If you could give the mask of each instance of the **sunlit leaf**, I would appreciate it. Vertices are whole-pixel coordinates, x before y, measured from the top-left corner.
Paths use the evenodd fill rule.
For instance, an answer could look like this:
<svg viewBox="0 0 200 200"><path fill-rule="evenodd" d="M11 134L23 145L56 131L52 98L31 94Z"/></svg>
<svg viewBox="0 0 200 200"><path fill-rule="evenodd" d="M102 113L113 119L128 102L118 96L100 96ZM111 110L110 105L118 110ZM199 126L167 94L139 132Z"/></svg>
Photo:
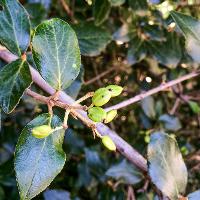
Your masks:
<svg viewBox="0 0 200 200"><path fill-rule="evenodd" d="M163 194L167 196L172 200L177 200L179 195L184 193L187 183L187 170L185 165L181 154L176 141L174 138L162 132L156 132L151 135L150 144L149 142L148 149L148 171L152 181L162 192Z"/></svg>

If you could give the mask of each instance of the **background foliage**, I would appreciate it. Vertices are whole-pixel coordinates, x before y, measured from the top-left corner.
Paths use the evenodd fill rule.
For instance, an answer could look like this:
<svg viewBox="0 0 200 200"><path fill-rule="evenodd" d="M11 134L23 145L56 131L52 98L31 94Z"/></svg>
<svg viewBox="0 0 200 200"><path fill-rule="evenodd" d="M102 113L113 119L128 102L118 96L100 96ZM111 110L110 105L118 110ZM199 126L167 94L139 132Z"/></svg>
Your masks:
<svg viewBox="0 0 200 200"><path fill-rule="evenodd" d="M171 80L198 68L198 64L188 55L184 47L185 41L178 28L174 28L173 19L169 14L169 10L177 10L199 19L199 7L195 1L184 1L134 0L73 0L64 2L71 8L71 13L66 13L62 1L52 0L28 0L21 2L29 13L32 28L36 27L41 21L55 17L65 20L72 26L78 37L82 58L82 67L81 72L73 84L65 90L71 97L83 96L86 92L95 90L99 87L109 84L118 84L124 86L124 91L122 96L111 103L114 104L143 91L148 90L167 80ZM127 197L128 186L133 186L137 200L154 199L154 194L152 184L144 191L140 190L144 184L144 176L118 153L110 153L102 146L98 140L93 140L90 133L80 122L70 119L70 127L67 131L64 141L64 149L67 154L67 161L64 168L51 184L48 189L34 199L100 199L123 199ZM150 156L148 146L151 132L162 130L177 138L178 144L187 166L189 178L187 186L187 194L198 189L200 184L200 166L198 162L200 154L198 150L200 145L199 134L200 121L199 94L199 82L196 78L175 87L171 90L144 99L141 103L135 104L119 111L118 119L113 121L110 126L124 139L141 153ZM35 102L26 95L13 113L8 116L1 111L0 156L0 199L19 200L13 165L13 152L21 130L29 122L40 113L47 111L46 107ZM92 83L87 81L105 71L106 75ZM181 100L177 109L172 109L179 96ZM61 110L54 110L59 115L63 116ZM0 67L5 66L4 62L0 60ZM151 157L153 166L154 157ZM165 140L161 136L160 140Z"/></svg>

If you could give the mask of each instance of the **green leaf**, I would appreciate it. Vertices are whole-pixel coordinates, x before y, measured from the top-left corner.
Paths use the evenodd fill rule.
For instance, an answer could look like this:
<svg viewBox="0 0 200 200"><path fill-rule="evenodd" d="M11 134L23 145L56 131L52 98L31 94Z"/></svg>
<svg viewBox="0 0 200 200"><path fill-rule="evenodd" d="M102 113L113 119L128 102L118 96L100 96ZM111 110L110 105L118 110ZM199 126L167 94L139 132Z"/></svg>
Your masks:
<svg viewBox="0 0 200 200"><path fill-rule="evenodd" d="M165 42L161 42L153 41L148 42L151 53L158 61L158 62L171 68L173 68L177 66L177 65L180 61L182 56L182 52L179 38L173 33L169 33L167 36L166 40Z"/></svg>
<svg viewBox="0 0 200 200"><path fill-rule="evenodd" d="M125 3L125 0L109 0L110 4L113 6L120 6Z"/></svg>
<svg viewBox="0 0 200 200"><path fill-rule="evenodd" d="M83 23L85 24L81 24L74 26L79 42L81 53L82 55L89 56L96 56L100 54L106 47L110 42L112 38L111 39L111 35L108 31L101 27L98 27L91 23Z"/></svg>
<svg viewBox="0 0 200 200"><path fill-rule="evenodd" d="M184 35L186 39L186 48L189 54L195 61L200 62L200 53L199 55L200 47L200 22L192 17L178 12L173 11L172 10L171 15L178 26Z"/></svg>
<svg viewBox="0 0 200 200"><path fill-rule="evenodd" d="M199 200L200 198L200 190L198 190L194 192L189 194L188 196L188 200Z"/></svg>
<svg viewBox="0 0 200 200"><path fill-rule="evenodd" d="M129 6L133 9L136 14L143 16L145 15L145 11L146 11L148 7L147 0L129 0Z"/></svg>
<svg viewBox="0 0 200 200"><path fill-rule="evenodd" d="M62 169L64 165L66 159L66 155L62 149L62 145L64 137L64 130L59 130L54 132L46 138L42 139L37 139L33 137L31 132L32 128L49 123L50 118L50 114L42 114L30 122L23 130L21 134L16 147L15 156L15 168L18 185L20 193L21 200L27 200L31 199L37 195L45 189L49 185ZM61 120L57 116L53 116L51 124L52 128L54 128L62 124Z"/></svg>
<svg viewBox="0 0 200 200"><path fill-rule="evenodd" d="M27 49L29 45L30 39L30 25L27 12L26 11L17 0L0 0L0 4L3 8L3 9L0 13L0 43L6 47L13 53L19 56L24 53Z"/></svg>
<svg viewBox="0 0 200 200"><path fill-rule="evenodd" d="M177 200L179 195L180 194L184 194L187 183L187 170L181 154L176 141L175 138L172 137L162 132L157 132L153 134L152 133L151 137L147 152L148 152L148 171L152 181L162 192L163 194L167 196L172 200Z"/></svg>
<svg viewBox="0 0 200 200"><path fill-rule="evenodd" d="M38 3L28 3L30 4L26 4L25 7L27 11L29 14L31 25L32 28L34 28L42 22L45 18L47 14L46 15L46 11L42 4Z"/></svg>
<svg viewBox="0 0 200 200"><path fill-rule="evenodd" d="M26 88L28 88L32 82L32 80L28 64L26 61L21 61L23 60L19 59L5 66L0 72L0 103L2 108L4 112L9 113L13 111L13 110L19 102Z"/></svg>
<svg viewBox="0 0 200 200"><path fill-rule="evenodd" d="M153 119L153 117L154 119L156 115L155 110L155 105L154 100L152 96L148 96L150 97L147 97L143 99L142 98L141 105L144 112L148 117Z"/></svg>
<svg viewBox="0 0 200 200"><path fill-rule="evenodd" d="M67 191L63 190L48 190L44 192L44 199L47 200L71 200L70 195L71 194Z"/></svg>
<svg viewBox="0 0 200 200"><path fill-rule="evenodd" d="M37 27L35 32L33 36L33 43L32 41L33 49L33 57L38 70L44 79L54 88L58 90L64 89L71 85L71 84L79 74L81 62L80 53L78 42L76 35L72 28L65 22L59 19L52 19L47 21L46 21L41 24Z"/></svg>
<svg viewBox="0 0 200 200"><path fill-rule="evenodd" d="M74 99L76 99L81 89L82 85L84 81L84 69L82 65L80 71L80 72L78 76L72 84L66 89L64 91L70 96Z"/></svg>
<svg viewBox="0 0 200 200"><path fill-rule="evenodd" d="M47 9L49 9L51 5L52 1L53 0L28 0L29 3L40 3Z"/></svg>
<svg viewBox="0 0 200 200"><path fill-rule="evenodd" d="M106 20L107 20L108 17L110 13L111 7L111 6L108 0L95 0L94 3L93 9L93 13L95 20L95 25L99 26L100 25Z"/></svg>
<svg viewBox="0 0 200 200"><path fill-rule="evenodd" d="M124 183L129 184L134 184L132 185L139 183L142 179L143 178L141 173L132 165L133 164L128 163L125 159L118 164L111 166L106 172L106 176L112 177L113 178L117 180L122 180Z"/></svg>
<svg viewBox="0 0 200 200"><path fill-rule="evenodd" d="M198 105L199 104L193 101L188 101L188 103L192 111L197 114L200 113L200 106Z"/></svg>
<svg viewBox="0 0 200 200"><path fill-rule="evenodd" d="M163 122L165 130L166 129L172 131L179 131L177 130L181 129L182 125L181 127L181 123L179 119L178 117L177 119L177 117L166 114L163 114L165 115L161 115L159 118L159 121Z"/></svg>

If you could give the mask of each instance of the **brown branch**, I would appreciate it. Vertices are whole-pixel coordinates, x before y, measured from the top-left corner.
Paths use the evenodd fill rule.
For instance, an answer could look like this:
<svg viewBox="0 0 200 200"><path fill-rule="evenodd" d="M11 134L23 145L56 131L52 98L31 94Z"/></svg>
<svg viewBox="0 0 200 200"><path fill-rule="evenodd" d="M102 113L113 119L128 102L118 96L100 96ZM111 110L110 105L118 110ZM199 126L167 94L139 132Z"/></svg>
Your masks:
<svg viewBox="0 0 200 200"><path fill-rule="evenodd" d="M130 145L120 137L113 131L108 127L102 123L97 123L96 126L98 131L102 136L105 135L109 135L112 139L116 145L119 152L123 155L133 164L146 174L147 172L147 162L145 158L139 153ZM56 92L40 75L34 68L30 67L30 69L32 77L33 82L46 92L52 95ZM17 59L18 58L6 50L2 49L0 45L0 58L7 62L11 62ZM72 110L72 114L73 114L77 117L84 123L90 122L93 123L90 119L87 118L87 114L85 111L79 110ZM65 92L61 91L59 95L59 100L63 103L71 105L75 102L72 98L65 93Z"/></svg>
<svg viewBox="0 0 200 200"><path fill-rule="evenodd" d="M118 109L126 107L136 102L140 101L145 98L152 95L164 90L184 81L198 76L199 74L200 76L200 70L196 71L195 71L188 74L180 77L176 79L160 85L159 86L148 91L135 96L127 100L123 101L120 103L115 105L108 108L106 108L106 112L107 111L115 109Z"/></svg>

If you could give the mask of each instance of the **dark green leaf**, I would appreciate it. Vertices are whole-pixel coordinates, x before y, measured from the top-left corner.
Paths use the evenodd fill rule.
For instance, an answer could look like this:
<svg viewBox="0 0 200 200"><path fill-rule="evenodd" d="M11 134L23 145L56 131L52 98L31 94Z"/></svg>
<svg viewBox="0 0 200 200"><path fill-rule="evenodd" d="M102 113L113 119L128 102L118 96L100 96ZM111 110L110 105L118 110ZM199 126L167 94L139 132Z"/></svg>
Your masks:
<svg viewBox="0 0 200 200"><path fill-rule="evenodd" d="M181 154L176 141L175 138L172 137L162 132L157 132L151 135L151 137L150 142L148 146L148 163L149 161L148 170L149 174L153 183L162 191L164 195L168 196L171 200L177 200L179 195L184 193L187 183L187 170Z"/></svg>
<svg viewBox="0 0 200 200"><path fill-rule="evenodd" d="M200 53L199 55L200 47L200 22L192 17L178 12L173 11L172 13L171 11L171 15L175 21L179 28L180 28L186 39L186 48L189 54L195 61L200 62Z"/></svg>
<svg viewBox="0 0 200 200"><path fill-rule="evenodd" d="M163 114L165 115L161 115L159 118L159 121L163 122L164 124L165 129L172 131L177 131L182 128L180 121L177 117L166 114Z"/></svg>
<svg viewBox="0 0 200 200"><path fill-rule="evenodd" d="M49 9L51 5L52 1L53 0L28 0L29 3L40 3L47 9Z"/></svg>
<svg viewBox="0 0 200 200"><path fill-rule="evenodd" d="M59 19L52 19L47 21L46 21L39 25L36 30L33 37L33 57L36 65L43 78L54 88L58 90L68 88L78 75L80 70L81 60L80 56L80 52L76 35L72 28L65 22Z"/></svg>
<svg viewBox="0 0 200 200"><path fill-rule="evenodd" d="M148 6L147 1L148 0L129 0L129 6L133 9L136 14L137 12L137 14L142 16L145 15L145 11L146 11Z"/></svg>
<svg viewBox="0 0 200 200"><path fill-rule="evenodd" d="M81 89L82 85L84 81L83 79L84 77L84 70L83 65L80 70L80 72L78 76L72 84L66 89L64 91L70 96L74 99L76 99Z"/></svg>
<svg viewBox="0 0 200 200"><path fill-rule="evenodd" d="M38 139L32 136L31 132L32 128L41 125L49 123L50 118L50 114L42 114L29 123L23 130L21 134L16 147L15 158L15 168L17 180L20 192L20 196L22 200L28 199L27 200L31 199L37 195L45 189L49 185L62 169L66 160L66 156L62 149L62 145L64 137L64 130L59 130L54 132L46 138L42 139ZM61 125L62 123L58 117L54 116L52 120L51 126L54 128Z"/></svg>
<svg viewBox="0 0 200 200"><path fill-rule="evenodd" d="M147 54L147 47L144 41L139 38L137 36L135 37L131 40L130 46L128 50L127 59L129 64L131 65L136 63L140 61L145 58L145 57Z"/></svg>
<svg viewBox="0 0 200 200"><path fill-rule="evenodd" d="M86 23L75 26L74 26L79 42L81 53L82 55L89 56L96 56L100 54L106 47L107 45L111 40L111 36L109 32L103 28L101 27L96 27L94 24L90 23Z"/></svg>
<svg viewBox="0 0 200 200"><path fill-rule="evenodd" d="M38 3L29 3L31 4L26 4L25 7L27 11L29 14L30 19L32 28L34 28L38 25L45 19L46 15L46 11L42 4Z"/></svg>
<svg viewBox="0 0 200 200"><path fill-rule="evenodd" d="M71 200L70 195L70 193L64 190L49 190L45 191L43 195L44 195L44 199L47 200Z"/></svg>
<svg viewBox="0 0 200 200"><path fill-rule="evenodd" d="M125 3L125 0L109 0L110 4L113 6L120 6Z"/></svg>
<svg viewBox="0 0 200 200"><path fill-rule="evenodd" d="M2 108L4 112L9 113L13 111L13 110L19 102L26 88L28 88L32 82L32 80L28 64L26 61L21 61L23 60L19 59L5 66L0 72L0 103Z"/></svg>
<svg viewBox="0 0 200 200"><path fill-rule="evenodd" d="M27 12L26 11L17 0L0 0L0 5L2 5L3 9L0 13L0 43L1 43L6 47L13 53L19 56L24 53L27 49L29 45L30 39L30 25Z"/></svg>
<svg viewBox="0 0 200 200"><path fill-rule="evenodd" d="M113 35L113 39L118 43L121 43L128 42L132 39L137 36L137 31L135 26L127 24L123 24Z"/></svg>
<svg viewBox="0 0 200 200"><path fill-rule="evenodd" d="M108 0L95 0L94 2L93 13L95 14L93 14L95 18L95 24L98 26L102 24L105 20L107 20L108 17L110 12L111 6Z"/></svg>
<svg viewBox="0 0 200 200"><path fill-rule="evenodd" d="M198 190L194 192L189 194L188 196L188 200L199 200L200 198L200 190Z"/></svg>
<svg viewBox="0 0 200 200"><path fill-rule="evenodd" d="M167 39L166 42L163 42L151 41L147 44L149 44L149 48L151 53L160 63L169 67L172 68L176 67L180 60L182 56L182 52L179 39L174 33L170 33L167 35Z"/></svg>
<svg viewBox="0 0 200 200"><path fill-rule="evenodd" d="M142 175L133 165L129 163L125 160L123 160L123 161L116 165L111 166L106 172L106 175L113 178L117 180L122 180L124 183L129 184L135 184L139 183L142 179Z"/></svg>
<svg viewBox="0 0 200 200"><path fill-rule="evenodd" d="M154 119L156 114L155 111L155 105L154 100L152 96L148 96L150 97L147 97L143 99L142 98L141 105L144 112L148 117L153 119L153 117Z"/></svg>

